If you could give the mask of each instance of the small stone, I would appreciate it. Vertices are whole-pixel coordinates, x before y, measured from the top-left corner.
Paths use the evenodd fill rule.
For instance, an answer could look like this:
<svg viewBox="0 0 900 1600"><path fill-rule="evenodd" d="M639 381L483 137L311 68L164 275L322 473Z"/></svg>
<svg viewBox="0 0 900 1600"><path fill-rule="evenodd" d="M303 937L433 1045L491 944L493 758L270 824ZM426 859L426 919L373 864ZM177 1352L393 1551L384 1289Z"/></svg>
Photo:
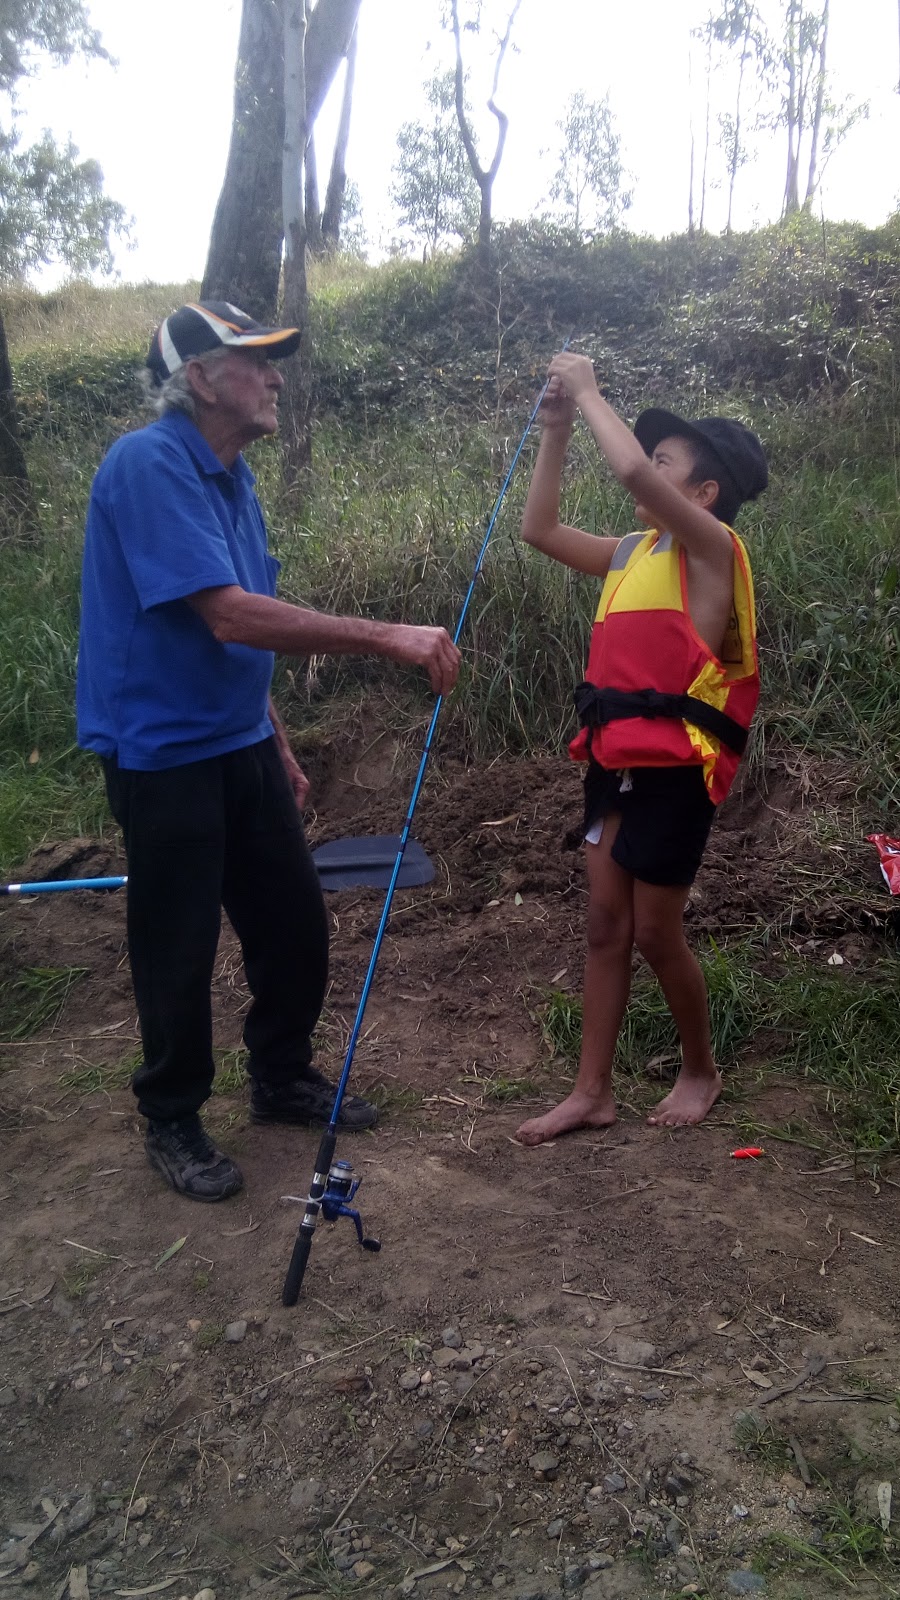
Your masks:
<svg viewBox="0 0 900 1600"><path fill-rule="evenodd" d="M749 1508L740 1503L735 1503L732 1507L732 1515L739 1520L743 1520L749 1517L750 1513Z"/></svg>
<svg viewBox="0 0 900 1600"><path fill-rule="evenodd" d="M738 1596L756 1594L761 1594L765 1592L765 1579L760 1575L749 1570L739 1569L728 1574L726 1578L726 1587L729 1594Z"/></svg>
<svg viewBox="0 0 900 1600"><path fill-rule="evenodd" d="M426 1419L417 1424L415 1430L416 1436L420 1439L424 1440L430 1438L434 1431L434 1425L433 1421Z"/></svg>
<svg viewBox="0 0 900 1600"><path fill-rule="evenodd" d="M462 1348L464 1342L461 1334L458 1329L451 1325L444 1329L442 1335L442 1342L445 1347L456 1350Z"/></svg>
<svg viewBox="0 0 900 1600"><path fill-rule="evenodd" d="M552 1520L546 1527L546 1535L549 1539L556 1540L561 1536L565 1525L564 1519L560 1517Z"/></svg>
<svg viewBox="0 0 900 1600"><path fill-rule="evenodd" d="M194 1600L216 1600L216 1592L212 1589L207 1587L195 1593Z"/></svg>
<svg viewBox="0 0 900 1600"><path fill-rule="evenodd" d="M234 1343L239 1343L243 1341L246 1336L248 1329L248 1324L246 1320L240 1319L229 1324L225 1327L224 1334L224 1338L225 1342Z"/></svg>
<svg viewBox="0 0 900 1600"><path fill-rule="evenodd" d="M626 1490L626 1480L622 1474L614 1472L605 1475L602 1481L604 1489L609 1493L617 1493Z"/></svg>
<svg viewBox="0 0 900 1600"><path fill-rule="evenodd" d="M421 1375L416 1369L410 1368L400 1374L398 1381L399 1386L401 1390L409 1392L416 1390L420 1386L421 1380Z"/></svg>
<svg viewBox="0 0 900 1600"><path fill-rule="evenodd" d="M614 1561L613 1557L605 1553L601 1552L599 1553L594 1553L590 1556L588 1564L593 1571L606 1571L614 1565Z"/></svg>
<svg viewBox="0 0 900 1600"><path fill-rule="evenodd" d="M131 1505L129 1513L129 1520L139 1520L146 1515L148 1508L148 1501L145 1496L141 1496L134 1501Z"/></svg>
<svg viewBox="0 0 900 1600"><path fill-rule="evenodd" d="M374 1564L370 1561L362 1559L355 1562L351 1569L355 1577L360 1580L365 1580L373 1576L376 1570Z"/></svg>
<svg viewBox="0 0 900 1600"><path fill-rule="evenodd" d="M453 1347L446 1347L436 1351L433 1360L433 1364L436 1369L441 1370L449 1369L456 1360L457 1356L457 1350Z"/></svg>
<svg viewBox="0 0 900 1600"><path fill-rule="evenodd" d="M529 1458L529 1466L537 1477L543 1479L551 1479L555 1477L560 1465L558 1456L549 1451L539 1451Z"/></svg>
<svg viewBox="0 0 900 1600"><path fill-rule="evenodd" d="M316 1478L311 1477L295 1482L292 1488L289 1503L291 1509L297 1511L310 1511L318 1507L322 1499L322 1482Z"/></svg>
<svg viewBox="0 0 900 1600"><path fill-rule="evenodd" d="M583 1564L571 1563L564 1569L563 1580L564 1591L571 1593L582 1586L590 1575L590 1567Z"/></svg>
<svg viewBox="0 0 900 1600"><path fill-rule="evenodd" d="M69 1537L84 1530L96 1516L96 1506L93 1494L89 1489L75 1504L65 1518L63 1537Z"/></svg>

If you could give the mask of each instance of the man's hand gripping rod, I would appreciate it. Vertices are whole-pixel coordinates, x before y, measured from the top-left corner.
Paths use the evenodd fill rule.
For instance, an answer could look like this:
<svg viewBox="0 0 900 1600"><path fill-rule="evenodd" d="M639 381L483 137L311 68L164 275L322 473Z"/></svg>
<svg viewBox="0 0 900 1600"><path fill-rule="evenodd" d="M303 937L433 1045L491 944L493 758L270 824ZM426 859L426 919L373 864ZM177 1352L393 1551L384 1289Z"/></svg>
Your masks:
<svg viewBox="0 0 900 1600"><path fill-rule="evenodd" d="M320 1142L313 1176L282 1292L282 1302L286 1307L296 1304L303 1281L316 1228L321 1214L330 1221L347 1214L355 1221L360 1244L368 1250L380 1250L380 1242L363 1236L359 1215L345 1203L355 1195L361 1180L353 1180L350 1163L334 1161L337 1136L337 1124L392 904L393 897L443 702L440 694L434 708L398 848L338 1086L330 1120ZM494 527L518 461L548 388L544 383L509 466L489 520L470 583L453 636L453 644L458 643Z"/></svg>

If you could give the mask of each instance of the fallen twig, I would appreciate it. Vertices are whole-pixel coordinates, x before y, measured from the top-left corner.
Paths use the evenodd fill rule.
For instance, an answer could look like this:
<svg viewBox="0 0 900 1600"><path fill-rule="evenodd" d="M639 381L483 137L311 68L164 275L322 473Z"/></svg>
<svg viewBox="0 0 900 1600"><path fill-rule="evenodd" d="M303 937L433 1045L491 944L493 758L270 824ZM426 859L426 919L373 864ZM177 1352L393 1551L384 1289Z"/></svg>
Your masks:
<svg viewBox="0 0 900 1600"><path fill-rule="evenodd" d="M353 1505L366 1484L389 1457L393 1452L398 1442L395 1438L360 1481L338 1514L334 1521L326 1531L326 1536L335 1532Z"/></svg>
<svg viewBox="0 0 900 1600"><path fill-rule="evenodd" d="M687 1369L672 1369L645 1365L637 1363L631 1363L615 1360L594 1349L589 1349L588 1354L605 1363L621 1369L652 1374L691 1379L696 1381L696 1375Z"/></svg>
<svg viewBox="0 0 900 1600"><path fill-rule="evenodd" d="M823 1371L826 1365L826 1357L821 1353L810 1358L803 1369L791 1382L774 1389L758 1398L756 1402L757 1407L767 1405L795 1391Z"/></svg>

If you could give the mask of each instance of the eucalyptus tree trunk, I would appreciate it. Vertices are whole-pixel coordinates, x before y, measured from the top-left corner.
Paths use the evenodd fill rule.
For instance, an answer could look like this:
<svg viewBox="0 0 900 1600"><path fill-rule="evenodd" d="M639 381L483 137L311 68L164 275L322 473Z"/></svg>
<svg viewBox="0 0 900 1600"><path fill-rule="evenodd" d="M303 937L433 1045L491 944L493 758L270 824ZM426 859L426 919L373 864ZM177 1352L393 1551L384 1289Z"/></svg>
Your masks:
<svg viewBox="0 0 900 1600"><path fill-rule="evenodd" d="M803 205L803 210L810 211L818 180L818 156L824 105L827 69L827 48L829 21L830 0L824 0L822 15L817 37L815 62L811 69L816 73L816 85L815 104L812 121L810 152L806 190Z"/></svg>
<svg viewBox="0 0 900 1600"><path fill-rule="evenodd" d="M311 458L311 348L306 267L307 241L304 200L304 172L309 132L306 87L306 60L307 18L305 0L284 0L284 88L285 132L282 163L282 212L284 228L284 291L283 320L287 326L296 326L302 331L299 351L284 364L285 385L282 409L282 435L286 484L297 486L308 471Z"/></svg>
<svg viewBox="0 0 900 1600"><path fill-rule="evenodd" d="M734 135L729 171L726 235L731 236L734 193L738 168L740 164L740 147L742 120L742 97L745 69L749 48L751 28L753 17L753 6L747 6L745 25L741 46L735 106Z"/></svg>
<svg viewBox="0 0 900 1600"><path fill-rule="evenodd" d="M800 34L802 13L801 0L788 0L785 45L785 64L787 75L787 94L785 104L785 119L788 141L783 217L791 216L799 210L799 154L803 128L802 59Z"/></svg>
<svg viewBox="0 0 900 1600"><path fill-rule="evenodd" d="M224 181L214 217L206 266L201 287L201 300L228 300L266 323L276 317L282 248L281 187L281 153L284 140L283 29L280 0L244 0L237 57L232 133Z"/></svg>
<svg viewBox="0 0 900 1600"><path fill-rule="evenodd" d="M226 299L264 320L272 320L276 312L284 230L282 215L282 154L285 131L284 78L284 0L244 0L235 79L234 119L225 176L215 215L201 297ZM318 0L309 18L305 55L306 126L311 129L356 26L361 0Z"/></svg>
<svg viewBox="0 0 900 1600"><path fill-rule="evenodd" d="M349 138L357 52L357 32L354 28L347 51L345 75L340 115L321 223L322 240L325 248L335 250L339 247L341 219L347 180L346 157Z"/></svg>
<svg viewBox="0 0 900 1600"><path fill-rule="evenodd" d="M487 104L498 125L494 154L488 167L482 167L465 107L464 92L464 78L458 0L451 0L451 26L454 39L456 60L455 75L455 103L460 133L472 173L480 192L480 209L478 235L478 252L483 261L489 258L492 226L492 189L503 155L508 129L508 116L495 104L500 73L521 0L515 0L508 17L506 28L498 47L491 92Z"/></svg>
<svg viewBox="0 0 900 1600"><path fill-rule="evenodd" d="M304 214L306 238L309 250L313 255L322 254L322 223L321 218L315 136L311 129L305 153L304 188Z"/></svg>
<svg viewBox="0 0 900 1600"><path fill-rule="evenodd" d="M0 539L15 543L31 542L37 526L35 506L19 432L18 414L4 322L0 312Z"/></svg>

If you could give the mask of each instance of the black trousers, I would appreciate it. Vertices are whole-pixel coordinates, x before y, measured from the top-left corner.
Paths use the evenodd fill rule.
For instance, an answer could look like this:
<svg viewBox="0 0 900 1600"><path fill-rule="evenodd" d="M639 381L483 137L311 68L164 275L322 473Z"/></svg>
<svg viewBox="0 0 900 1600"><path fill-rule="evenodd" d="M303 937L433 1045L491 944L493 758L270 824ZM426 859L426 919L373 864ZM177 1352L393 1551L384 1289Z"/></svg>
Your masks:
<svg viewBox="0 0 900 1600"><path fill-rule="evenodd" d="M141 1114L164 1121L196 1112L211 1093L214 1072L210 992L223 906L239 940L252 1001L243 1030L253 1078L273 1086L290 1080L310 1064L312 1036L324 998L328 967L328 926L323 897L296 804L273 738L224 756L157 771L123 770L115 760L103 760L110 807L123 832L128 862L127 923L129 956L143 1044L143 1063L132 1080Z"/></svg>

